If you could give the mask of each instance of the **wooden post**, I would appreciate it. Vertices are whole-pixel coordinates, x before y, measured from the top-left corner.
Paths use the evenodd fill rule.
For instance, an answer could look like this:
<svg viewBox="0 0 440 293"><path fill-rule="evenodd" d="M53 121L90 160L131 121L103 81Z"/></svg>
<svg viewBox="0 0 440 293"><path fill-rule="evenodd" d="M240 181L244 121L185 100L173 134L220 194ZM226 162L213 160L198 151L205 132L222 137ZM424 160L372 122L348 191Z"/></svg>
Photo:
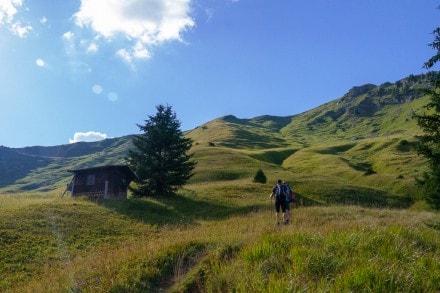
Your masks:
<svg viewBox="0 0 440 293"><path fill-rule="evenodd" d="M108 198L108 183L109 183L107 179L105 182L105 187L104 198Z"/></svg>

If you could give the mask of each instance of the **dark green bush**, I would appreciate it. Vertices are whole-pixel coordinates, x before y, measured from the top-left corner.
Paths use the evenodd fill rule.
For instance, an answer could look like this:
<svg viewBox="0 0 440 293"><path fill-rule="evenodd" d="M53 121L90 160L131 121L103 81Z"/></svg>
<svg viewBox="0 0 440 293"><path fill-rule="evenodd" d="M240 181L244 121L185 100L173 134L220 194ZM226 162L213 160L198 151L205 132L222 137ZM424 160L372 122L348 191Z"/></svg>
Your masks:
<svg viewBox="0 0 440 293"><path fill-rule="evenodd" d="M253 180L254 183L260 183L265 184L267 182L267 178L262 169L260 168L256 173Z"/></svg>

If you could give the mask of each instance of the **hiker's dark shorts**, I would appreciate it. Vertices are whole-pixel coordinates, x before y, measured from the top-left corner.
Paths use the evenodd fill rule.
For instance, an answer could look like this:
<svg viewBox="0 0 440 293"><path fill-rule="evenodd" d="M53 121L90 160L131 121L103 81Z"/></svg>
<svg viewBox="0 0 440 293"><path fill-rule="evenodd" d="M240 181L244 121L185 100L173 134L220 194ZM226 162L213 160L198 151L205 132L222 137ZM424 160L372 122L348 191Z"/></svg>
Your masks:
<svg viewBox="0 0 440 293"><path fill-rule="evenodd" d="M281 208L283 213L286 212L286 202L284 201L279 200L275 200L275 208L277 213L279 213Z"/></svg>

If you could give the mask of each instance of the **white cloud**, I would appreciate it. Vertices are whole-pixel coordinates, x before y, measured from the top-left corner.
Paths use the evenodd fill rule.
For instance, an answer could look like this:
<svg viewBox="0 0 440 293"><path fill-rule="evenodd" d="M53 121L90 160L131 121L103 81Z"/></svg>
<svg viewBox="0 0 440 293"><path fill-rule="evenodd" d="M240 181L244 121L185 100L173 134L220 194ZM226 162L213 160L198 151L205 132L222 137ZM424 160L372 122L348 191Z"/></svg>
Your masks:
<svg viewBox="0 0 440 293"><path fill-rule="evenodd" d="M74 35L74 33L70 31L67 32L62 35L63 39L68 40L69 40L73 39Z"/></svg>
<svg viewBox="0 0 440 293"><path fill-rule="evenodd" d="M26 37L32 29L32 26L28 25L23 25L18 21L15 20L16 16L20 9L22 9L23 4L23 0L0 0L0 25L3 25L9 29L13 34L18 36L22 38Z"/></svg>
<svg viewBox="0 0 440 293"><path fill-rule="evenodd" d="M14 34L22 38L26 37L28 33L32 30L32 27L30 26L22 26L20 22L16 22L10 26L10 31Z"/></svg>
<svg viewBox="0 0 440 293"><path fill-rule="evenodd" d="M140 42L141 41L137 42L133 49L132 54L135 58L144 59L150 58L150 54L149 52L144 45Z"/></svg>
<svg viewBox="0 0 440 293"><path fill-rule="evenodd" d="M65 32L62 36L62 38L64 42L65 50L68 55L72 55L75 54L76 50L74 41L75 35L73 32L69 31L67 32Z"/></svg>
<svg viewBox="0 0 440 293"><path fill-rule="evenodd" d="M11 24L13 22L14 16L17 14L19 7L20 9L24 1L20 0L0 0L0 24L7 24L7 23Z"/></svg>
<svg viewBox="0 0 440 293"><path fill-rule="evenodd" d="M80 10L73 17L77 25L82 28L91 28L97 36L101 36L107 39L111 39L121 36L125 37L131 43L130 47L124 47L119 49L116 54L128 62L132 62L135 59L146 59L150 57L149 48L167 41L182 41L181 33L194 26L196 22L189 16L190 10L190 0L132 0L128 1L112 0L103 1L101 0L81 0Z"/></svg>
<svg viewBox="0 0 440 293"><path fill-rule="evenodd" d="M84 142L91 142L103 140L109 138L107 134L98 132L90 131L86 132L76 132L73 137L73 139L69 139L69 143Z"/></svg>
<svg viewBox="0 0 440 293"><path fill-rule="evenodd" d="M96 53L98 50L98 45L95 43L91 43L87 48L87 53Z"/></svg>
<svg viewBox="0 0 440 293"><path fill-rule="evenodd" d="M43 16L40 20L41 25L42 24L46 24L47 22L47 18Z"/></svg>
<svg viewBox="0 0 440 293"><path fill-rule="evenodd" d="M39 58L35 60L35 62L38 67L45 67L45 61L43 59Z"/></svg>
<svg viewBox="0 0 440 293"><path fill-rule="evenodd" d="M123 59L128 63L131 63L132 59L132 55L125 49L121 49L117 51L116 54L117 55Z"/></svg>

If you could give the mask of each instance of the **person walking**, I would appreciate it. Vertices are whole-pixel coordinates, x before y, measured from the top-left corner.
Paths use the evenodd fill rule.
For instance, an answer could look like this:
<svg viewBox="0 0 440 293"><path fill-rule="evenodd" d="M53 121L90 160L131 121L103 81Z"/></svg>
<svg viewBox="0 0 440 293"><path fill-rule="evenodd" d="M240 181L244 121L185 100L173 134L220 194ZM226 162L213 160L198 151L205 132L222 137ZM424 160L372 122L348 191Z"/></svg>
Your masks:
<svg viewBox="0 0 440 293"><path fill-rule="evenodd" d="M283 185L285 189L286 207L286 221L288 224L291 219L291 217L290 204L294 201L293 192L290 186L287 182L283 181L282 184Z"/></svg>
<svg viewBox="0 0 440 293"><path fill-rule="evenodd" d="M286 194L285 187L282 183L282 179L278 179L276 185L274 186L270 195L270 198L275 198L276 223L278 226L280 223L280 210L282 213L282 219L284 224L287 224L286 205Z"/></svg>

